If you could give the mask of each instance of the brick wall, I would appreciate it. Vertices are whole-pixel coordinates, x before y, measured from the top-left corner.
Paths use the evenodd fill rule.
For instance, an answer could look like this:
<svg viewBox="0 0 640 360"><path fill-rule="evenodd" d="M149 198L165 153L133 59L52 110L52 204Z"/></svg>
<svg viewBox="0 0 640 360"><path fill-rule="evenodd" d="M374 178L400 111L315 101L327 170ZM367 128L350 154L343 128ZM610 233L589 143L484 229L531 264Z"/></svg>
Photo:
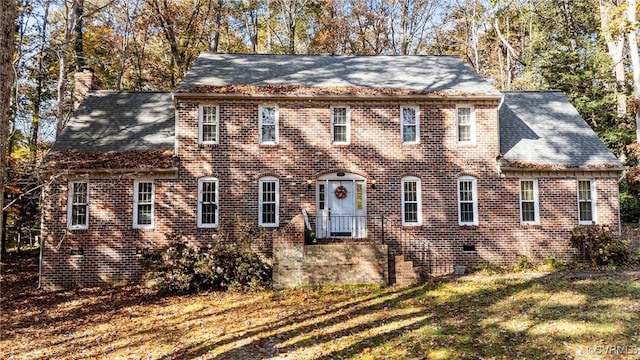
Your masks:
<svg viewBox="0 0 640 360"><path fill-rule="evenodd" d="M137 281L142 274L137 253L139 248L165 243L168 234L178 232L204 247L218 235L235 242L233 227L243 223L258 224L258 180L264 176L278 177L280 185L280 225L285 226L306 207L312 217L316 214L316 190L307 188L307 180L314 182L321 175L338 171L355 173L367 179L367 217L385 219L385 241L392 257L401 254L418 266L426 266L433 272L449 272L455 264L471 266L481 259L499 263L514 262L519 254L543 261L550 254L564 260L572 255L567 245L569 231L578 223L576 177L597 179L598 222L618 226L618 195L615 174L599 173L545 174L533 176L539 180L540 225L521 225L519 219L518 177L505 176L498 171L496 160L498 154L497 101L465 101L427 100L420 102L380 101L375 102L347 101L338 103L288 100L275 102L225 101L214 103L220 107L220 140L218 145L198 145L198 101L177 101L178 125L177 131L179 164L175 177L153 176L156 188L154 229L138 230L132 228L133 181L141 176L86 175L90 185L90 221L88 230L66 230L66 207L67 179L62 177L48 189L44 212L43 284L48 287L66 287ZM197 179L205 176L219 178L220 225L227 230L197 228ZM464 175L477 177L479 205L479 224L475 226L458 226L456 180ZM403 227L401 223L401 180L405 175L421 178L423 223L421 227ZM279 145L258 144L258 107L262 104L277 105L279 110ZM330 133L330 105L349 105L351 110L351 145L332 145ZM402 145L400 139L400 105L420 105L420 144ZM473 145L457 144L455 111L458 104L475 107L477 142ZM273 230L266 230L254 239L253 248L270 256L273 248ZM83 255L69 256L75 248L82 248ZM465 245L476 250L464 251ZM375 177L375 190L370 184Z"/></svg>

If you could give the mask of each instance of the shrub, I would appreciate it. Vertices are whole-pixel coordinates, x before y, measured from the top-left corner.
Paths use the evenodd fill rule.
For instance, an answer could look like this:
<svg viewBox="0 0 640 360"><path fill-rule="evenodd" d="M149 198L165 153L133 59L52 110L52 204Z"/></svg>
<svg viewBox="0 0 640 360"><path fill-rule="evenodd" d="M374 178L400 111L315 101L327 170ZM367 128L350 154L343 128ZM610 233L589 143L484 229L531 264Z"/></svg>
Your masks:
<svg viewBox="0 0 640 360"><path fill-rule="evenodd" d="M549 270L554 271L561 271L566 269L566 264L555 257L551 255L550 254L547 258L546 266Z"/></svg>
<svg viewBox="0 0 640 360"><path fill-rule="evenodd" d="M525 272L533 269L534 267L528 257L523 255L519 255L518 257L518 261L513 266L512 270L515 272Z"/></svg>
<svg viewBox="0 0 640 360"><path fill-rule="evenodd" d="M620 206L621 220L626 223L637 223L640 218L640 203L636 197L632 194L627 191L620 193Z"/></svg>
<svg viewBox="0 0 640 360"><path fill-rule="evenodd" d="M191 293L206 290L226 290L230 288L246 290L267 287L271 278L271 269L261 257L251 251L248 246L223 242L214 242L209 248L199 249L185 241L182 235L170 235L168 246L154 250L143 251L143 264L145 268L145 278L156 288L163 291L178 293Z"/></svg>
<svg viewBox="0 0 640 360"><path fill-rule="evenodd" d="M630 260L630 253L629 242L622 239L606 225L587 225L585 226L578 226L573 229L570 241L571 246L578 249L586 260L590 261L594 266L609 265L624 265Z"/></svg>

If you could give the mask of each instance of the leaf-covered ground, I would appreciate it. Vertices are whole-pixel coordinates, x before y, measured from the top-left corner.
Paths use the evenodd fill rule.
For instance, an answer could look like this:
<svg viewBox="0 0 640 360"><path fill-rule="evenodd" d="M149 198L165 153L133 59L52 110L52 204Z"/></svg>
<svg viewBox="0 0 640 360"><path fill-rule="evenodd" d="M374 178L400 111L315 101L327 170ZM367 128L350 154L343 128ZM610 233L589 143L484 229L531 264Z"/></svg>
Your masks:
<svg viewBox="0 0 640 360"><path fill-rule="evenodd" d="M640 359L640 275L637 271L603 274L517 275L450 279L412 287L329 287L249 293L209 293L198 295L162 297L151 291L137 287L51 292L37 291L36 259L13 259L2 264L0 340L0 359L83 359L96 358L119 359L247 359L274 358L305 359L375 359L396 358L433 359L526 358L532 359L599 358Z"/></svg>

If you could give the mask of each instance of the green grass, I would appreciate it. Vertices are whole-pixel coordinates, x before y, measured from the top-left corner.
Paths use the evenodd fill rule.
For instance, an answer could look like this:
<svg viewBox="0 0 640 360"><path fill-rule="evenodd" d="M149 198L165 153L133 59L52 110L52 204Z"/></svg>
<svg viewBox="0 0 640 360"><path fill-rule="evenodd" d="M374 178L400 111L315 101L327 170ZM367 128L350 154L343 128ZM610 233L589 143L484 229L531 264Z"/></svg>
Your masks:
<svg viewBox="0 0 640 360"><path fill-rule="evenodd" d="M461 359L494 358L563 359L603 353L606 346L626 347L626 359L640 358L640 285L637 272L585 278L556 274L535 279L498 277L469 281L459 279L409 287L334 286L248 293L209 293L188 296L162 297L143 288L98 289L53 293L36 291L7 299L3 287L0 357L21 359L124 358L250 359L257 358L322 359L352 358L357 359Z"/></svg>

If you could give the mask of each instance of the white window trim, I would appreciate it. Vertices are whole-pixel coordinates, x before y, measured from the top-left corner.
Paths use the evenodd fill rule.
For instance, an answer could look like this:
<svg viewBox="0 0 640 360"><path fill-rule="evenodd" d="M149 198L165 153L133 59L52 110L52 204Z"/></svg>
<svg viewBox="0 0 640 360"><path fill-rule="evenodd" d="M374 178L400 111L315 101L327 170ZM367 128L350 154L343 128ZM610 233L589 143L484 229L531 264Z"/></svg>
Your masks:
<svg viewBox="0 0 640 360"><path fill-rule="evenodd" d="M526 225L539 225L540 221L539 212L539 208L538 185L538 179L521 179L519 182L519 195L520 203L519 201L520 209L520 215L519 213L521 224ZM523 221L522 213L523 209L522 204L523 204L522 193L522 183L526 181L533 181L533 194L534 200L533 198L534 208L534 215L535 221Z"/></svg>
<svg viewBox="0 0 640 360"><path fill-rule="evenodd" d="M220 120L220 110L218 105L210 104L199 104L198 111L198 140L199 144L219 144ZM216 128L215 141L203 141L204 136L204 132L203 125L204 127L203 111L203 107L210 107L215 108L215 112L216 116L215 115Z"/></svg>
<svg viewBox="0 0 640 360"><path fill-rule="evenodd" d="M468 145L476 145L476 124L475 107L468 105L457 105L456 108L455 119L456 117L456 140L459 144ZM460 126L458 113L460 108L470 108L470 136L471 140L467 141L460 141L460 136L459 132Z"/></svg>
<svg viewBox="0 0 640 360"><path fill-rule="evenodd" d="M331 115L331 136L332 144L345 145L349 145L350 143L351 126L350 107L345 105L336 105L330 107ZM334 108L346 108L346 141L335 141L334 132L335 128L334 123Z"/></svg>
<svg viewBox="0 0 640 360"><path fill-rule="evenodd" d="M150 229L154 228L155 222L155 218L154 214L155 208L155 184L153 180L134 180L133 211L133 229ZM139 184L142 183L152 183L151 192L151 224L138 224L138 212Z"/></svg>
<svg viewBox="0 0 640 360"><path fill-rule="evenodd" d="M402 226L422 226L422 205L421 196L422 190L421 183L421 179L413 176L409 176L401 179L401 204ZM416 198L417 204L417 222L405 222L405 182L415 182L417 194Z"/></svg>
<svg viewBox="0 0 640 360"><path fill-rule="evenodd" d="M416 144L420 143L420 122L421 117L420 110L419 106L400 106L400 130L401 140L402 144ZM410 108L415 109L416 117L416 139L413 141L404 141L404 126L403 109Z"/></svg>
<svg viewBox="0 0 640 360"><path fill-rule="evenodd" d="M475 177L468 176L464 176L457 179L456 186L457 202L458 212L458 224L462 226L475 226L479 224L478 203L477 180ZM463 222L461 216L461 210L460 187L460 183L466 181L472 181L472 192L473 208L474 214L472 222Z"/></svg>
<svg viewBox="0 0 640 360"><path fill-rule="evenodd" d="M197 227L202 228L217 228L219 223L219 180L214 177L204 177L199 179L198 180L197 208ZM215 183L215 207L215 216L214 223L202 223L202 205L201 196L203 189L203 183L210 182Z"/></svg>
<svg viewBox="0 0 640 360"><path fill-rule="evenodd" d="M277 105L265 104L258 106L258 115L259 119L258 123L259 127L258 131L259 139L259 144L268 145L277 145L279 142L279 108ZM263 127L262 121L263 123L262 110L264 108L275 108L275 141L262 141L263 136L262 131L263 133L262 125Z"/></svg>
<svg viewBox="0 0 640 360"><path fill-rule="evenodd" d="M258 225L262 227L278 227L279 225L280 194L279 193L279 179L275 177L269 177L264 177L259 179L259 186L258 197L259 195L258 204ZM275 223L262 223L262 210L263 200L262 202L263 194L263 182L275 182Z"/></svg>
<svg viewBox="0 0 640 360"><path fill-rule="evenodd" d="M593 179L579 179L576 183L577 191L577 205L578 219L579 225L590 225L597 224L597 200L596 193L597 195L596 186L596 181ZM580 218L580 196L579 185L580 181L586 181L590 182L591 201L592 219L591 221L582 221Z"/></svg>
<svg viewBox="0 0 640 360"><path fill-rule="evenodd" d="M89 181L70 181L68 184L68 191L67 214L67 228L71 230L84 230L88 229L89 217ZM73 209L74 185L78 183L85 183L87 190L87 200L86 204L87 210L86 215L85 224L72 225Z"/></svg>

